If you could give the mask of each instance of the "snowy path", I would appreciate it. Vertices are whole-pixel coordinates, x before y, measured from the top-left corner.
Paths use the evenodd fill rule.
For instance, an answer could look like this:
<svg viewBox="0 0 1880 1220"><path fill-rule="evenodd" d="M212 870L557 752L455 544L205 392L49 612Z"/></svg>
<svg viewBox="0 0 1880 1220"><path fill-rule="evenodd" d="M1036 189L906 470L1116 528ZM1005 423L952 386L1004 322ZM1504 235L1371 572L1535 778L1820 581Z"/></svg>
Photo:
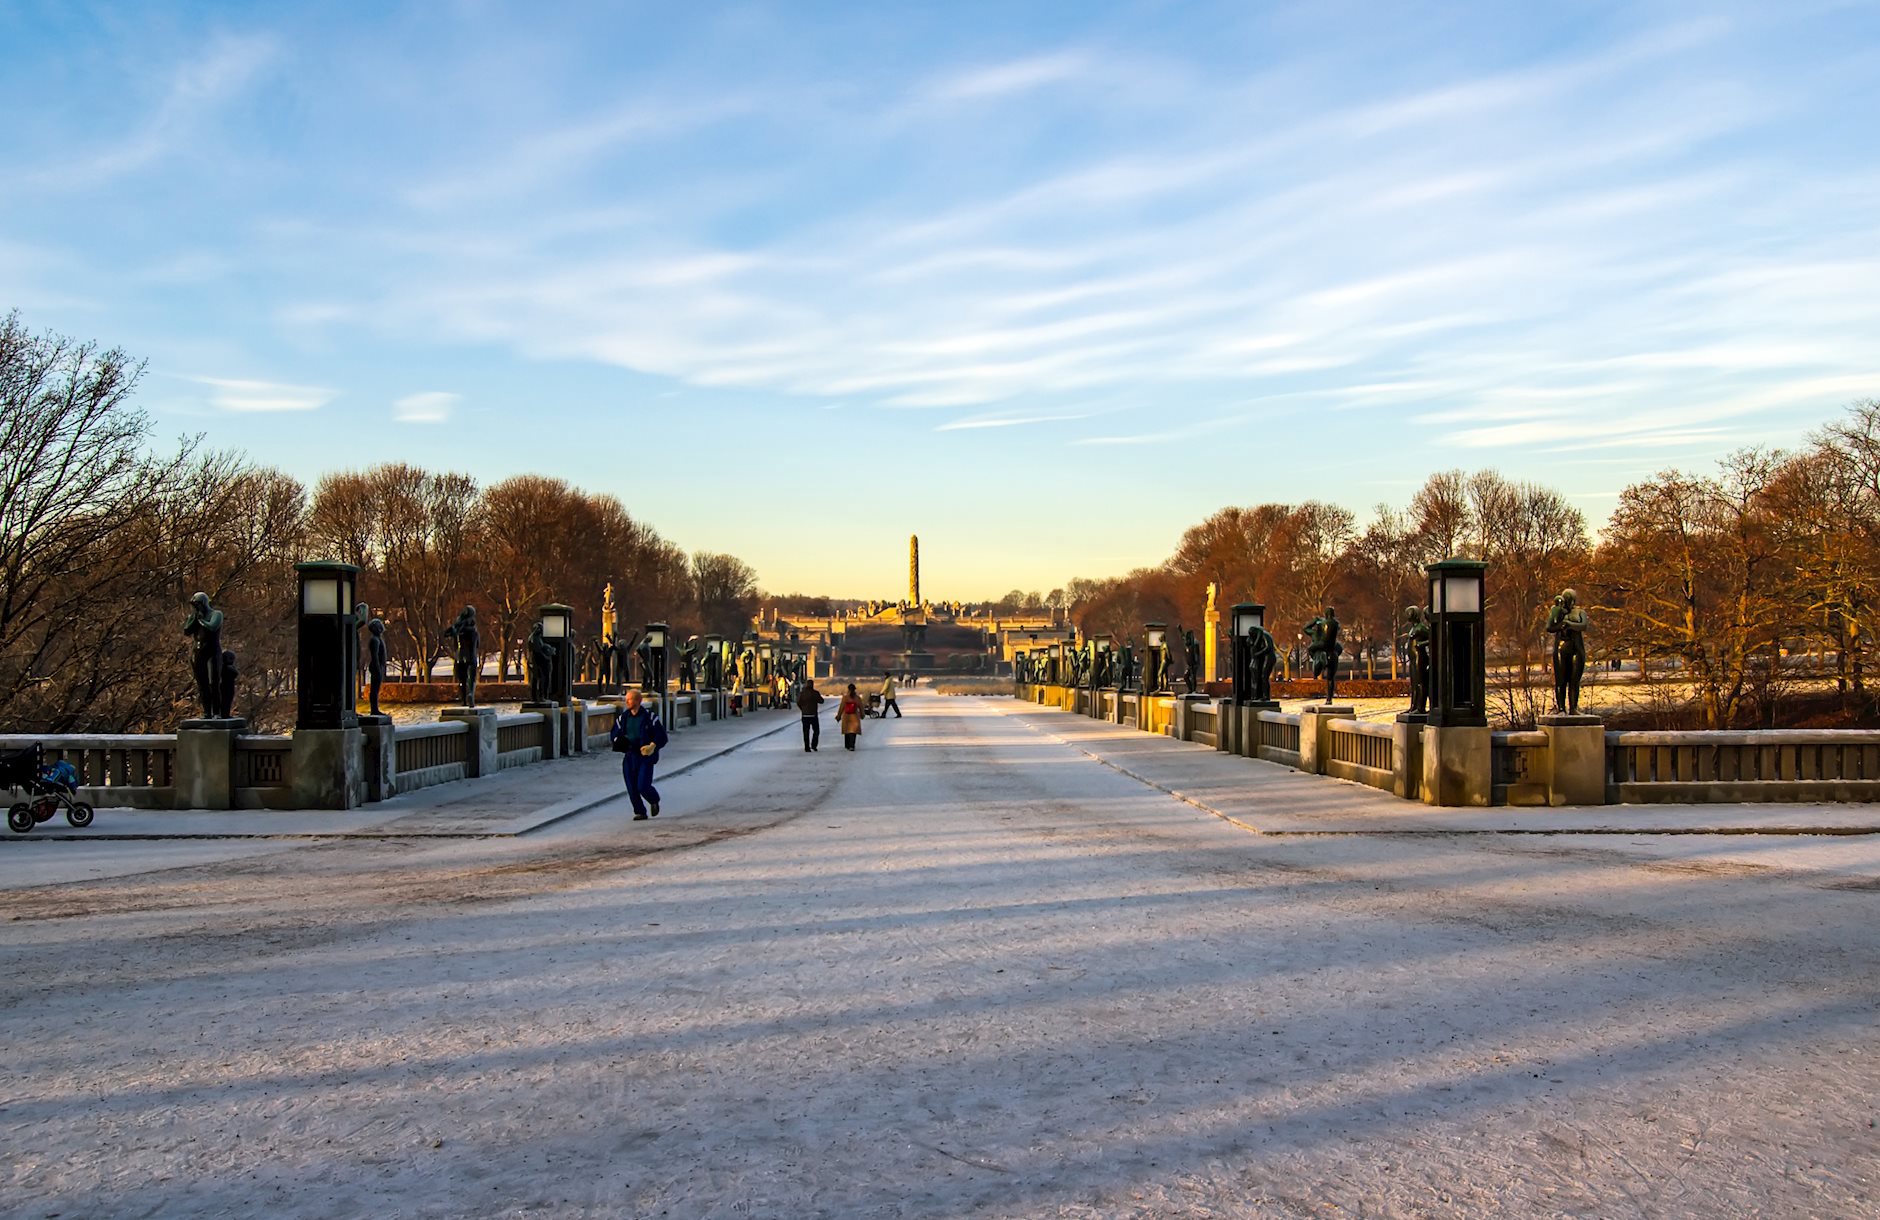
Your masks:
<svg viewBox="0 0 1880 1220"><path fill-rule="evenodd" d="M756 743L673 782L661 820L634 825L611 804L521 840L339 840L111 879L9 891L1 948L0 1213L24 1216L234 1215L917 1216L1561 1215L1873 1215L1880 1197L1879 886L1847 872L1650 855L1617 842L1494 836L1258 837L1096 762L993 701L909 696L907 720L871 725L855 756L830 732L814 757L788 732Z"/></svg>

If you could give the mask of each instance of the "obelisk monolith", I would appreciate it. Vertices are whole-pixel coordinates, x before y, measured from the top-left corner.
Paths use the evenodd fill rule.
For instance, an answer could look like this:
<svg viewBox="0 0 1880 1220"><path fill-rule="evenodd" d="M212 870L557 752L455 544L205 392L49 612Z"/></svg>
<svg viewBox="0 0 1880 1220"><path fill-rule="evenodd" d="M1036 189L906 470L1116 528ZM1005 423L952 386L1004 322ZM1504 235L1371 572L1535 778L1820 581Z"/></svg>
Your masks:
<svg viewBox="0 0 1880 1220"><path fill-rule="evenodd" d="M919 607L921 603L920 595L918 539L917 535L910 535L909 601L910 607Z"/></svg>

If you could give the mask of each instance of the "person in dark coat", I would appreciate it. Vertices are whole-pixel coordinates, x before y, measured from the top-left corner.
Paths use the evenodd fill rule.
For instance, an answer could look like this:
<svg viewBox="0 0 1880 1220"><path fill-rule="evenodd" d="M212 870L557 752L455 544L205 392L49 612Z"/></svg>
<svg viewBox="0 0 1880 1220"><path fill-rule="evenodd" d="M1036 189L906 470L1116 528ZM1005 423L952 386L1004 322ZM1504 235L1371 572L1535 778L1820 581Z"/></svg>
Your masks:
<svg viewBox="0 0 1880 1220"><path fill-rule="evenodd" d="M797 698L797 705L802 718L802 727L805 752L813 752L819 750L820 732L819 707L825 700L823 695L816 690L813 679L806 677Z"/></svg>
<svg viewBox="0 0 1880 1220"><path fill-rule="evenodd" d="M634 820L646 820L649 816L657 817L660 811L660 797L652 782L660 751L668 740L668 732L655 711L644 704L642 692L630 689L626 695L626 707L616 719L610 735L614 750L623 756L623 777L634 812Z"/></svg>

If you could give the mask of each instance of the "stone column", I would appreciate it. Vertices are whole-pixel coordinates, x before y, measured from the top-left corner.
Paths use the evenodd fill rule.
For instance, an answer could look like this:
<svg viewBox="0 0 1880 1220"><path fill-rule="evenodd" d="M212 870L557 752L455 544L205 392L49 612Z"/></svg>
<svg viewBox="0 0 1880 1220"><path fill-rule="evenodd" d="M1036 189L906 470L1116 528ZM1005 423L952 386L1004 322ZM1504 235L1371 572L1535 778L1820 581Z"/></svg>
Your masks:
<svg viewBox="0 0 1880 1220"><path fill-rule="evenodd" d="M396 794L396 757L395 726L389 716L360 715L359 719L364 753L365 800L369 802L383 801Z"/></svg>
<svg viewBox="0 0 1880 1220"><path fill-rule="evenodd" d="M1492 749L1491 730L1485 726L1461 725L1438 726L1430 723L1423 728L1423 760L1422 799L1426 804L1455 807L1487 807L1492 798Z"/></svg>
<svg viewBox="0 0 1880 1220"><path fill-rule="evenodd" d="M1423 734L1427 716L1402 712L1393 725L1393 758L1394 762L1393 791L1400 799L1421 800L1423 783Z"/></svg>
<svg viewBox="0 0 1880 1220"><path fill-rule="evenodd" d="M584 754L587 748L588 724L588 712L586 700L574 699L563 711L563 725L561 734L562 754L566 756Z"/></svg>
<svg viewBox="0 0 1880 1220"><path fill-rule="evenodd" d="M1356 708L1348 705L1315 705L1301 709L1300 754L1299 770L1313 774L1325 774L1325 761L1330 757L1331 741L1330 722L1335 719L1353 719Z"/></svg>
<svg viewBox="0 0 1880 1220"><path fill-rule="evenodd" d="M499 771L497 714L494 708L447 707L440 712L440 720L466 722L469 726L469 740L466 751L466 778L472 778L495 774Z"/></svg>
<svg viewBox="0 0 1880 1220"><path fill-rule="evenodd" d="M550 761L565 753L562 732L561 706L553 702L526 702L520 705L521 712L541 714L544 718L544 732L543 761Z"/></svg>
<svg viewBox="0 0 1880 1220"><path fill-rule="evenodd" d="M365 804L368 786L362 729L355 726L333 729L298 728L292 735L292 789L297 807L305 809L353 809Z"/></svg>
<svg viewBox="0 0 1880 1220"><path fill-rule="evenodd" d="M1574 714L1542 715L1537 723L1548 738L1550 766L1549 805L1602 805L1606 803L1607 760L1603 722L1598 716Z"/></svg>
<svg viewBox="0 0 1880 1220"><path fill-rule="evenodd" d="M235 739L248 728L245 719L237 718L186 719L179 726L174 764L173 784L175 807L181 809L227 810L235 807Z"/></svg>

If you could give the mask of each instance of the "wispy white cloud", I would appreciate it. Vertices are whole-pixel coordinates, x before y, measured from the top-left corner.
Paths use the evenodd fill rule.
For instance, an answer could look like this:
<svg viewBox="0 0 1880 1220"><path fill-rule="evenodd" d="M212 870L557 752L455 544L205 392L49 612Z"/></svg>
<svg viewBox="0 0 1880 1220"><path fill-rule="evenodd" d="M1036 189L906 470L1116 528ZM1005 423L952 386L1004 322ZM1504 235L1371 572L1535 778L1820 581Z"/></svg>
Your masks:
<svg viewBox="0 0 1880 1220"><path fill-rule="evenodd" d="M318 410L338 396L336 391L323 388L253 380L196 376L187 379L211 388L207 397L210 405L221 411L240 413L296 412Z"/></svg>
<svg viewBox="0 0 1880 1220"><path fill-rule="evenodd" d="M401 397L393 402L393 417L397 422L427 424L446 423L463 397L459 394L439 391L425 391Z"/></svg>

